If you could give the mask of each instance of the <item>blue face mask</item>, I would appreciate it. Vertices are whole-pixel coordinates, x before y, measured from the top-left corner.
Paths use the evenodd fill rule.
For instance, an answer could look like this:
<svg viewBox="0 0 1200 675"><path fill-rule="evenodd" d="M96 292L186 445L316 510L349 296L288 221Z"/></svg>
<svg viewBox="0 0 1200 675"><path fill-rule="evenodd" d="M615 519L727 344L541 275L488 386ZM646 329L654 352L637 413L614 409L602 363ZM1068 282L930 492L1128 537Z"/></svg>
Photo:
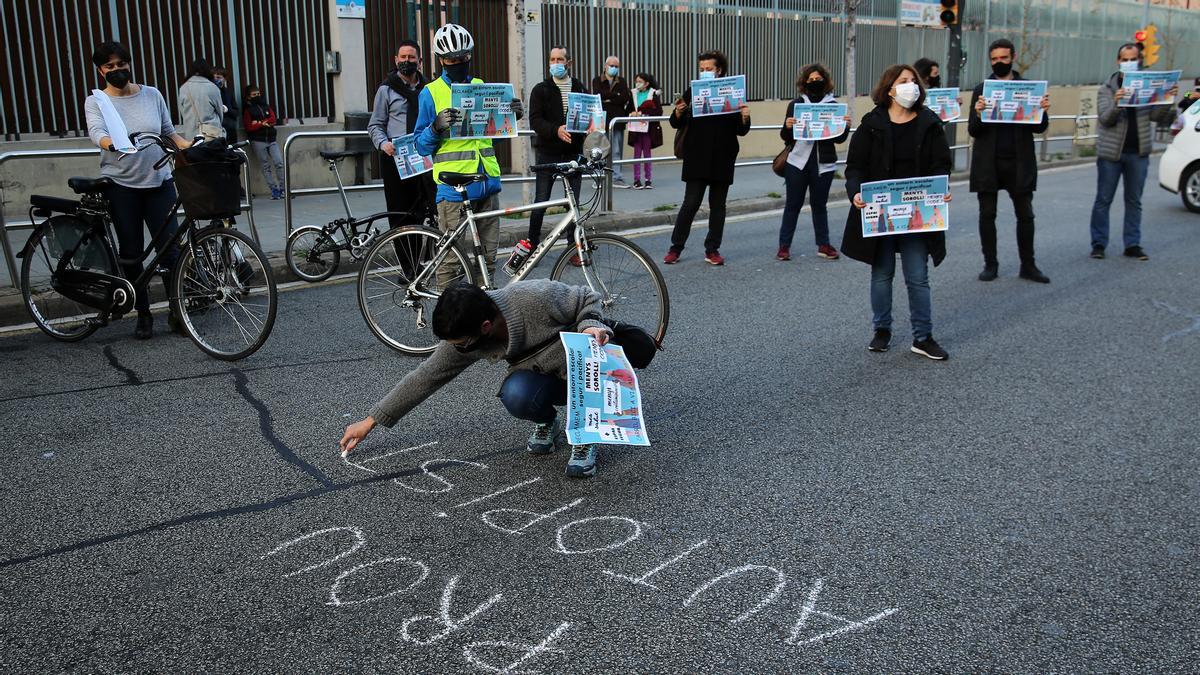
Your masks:
<svg viewBox="0 0 1200 675"><path fill-rule="evenodd" d="M1119 66L1120 72L1127 73L1138 72L1139 68L1139 63L1136 61L1120 61Z"/></svg>
<svg viewBox="0 0 1200 675"><path fill-rule="evenodd" d="M607 72L610 77L616 77L619 72L619 67L608 67Z"/></svg>
<svg viewBox="0 0 1200 675"><path fill-rule="evenodd" d="M549 71L553 77L561 79L567 74L567 68L565 64L550 64Z"/></svg>
<svg viewBox="0 0 1200 675"><path fill-rule="evenodd" d="M699 79L703 80L714 79L717 77L715 71L700 71L698 80Z"/></svg>

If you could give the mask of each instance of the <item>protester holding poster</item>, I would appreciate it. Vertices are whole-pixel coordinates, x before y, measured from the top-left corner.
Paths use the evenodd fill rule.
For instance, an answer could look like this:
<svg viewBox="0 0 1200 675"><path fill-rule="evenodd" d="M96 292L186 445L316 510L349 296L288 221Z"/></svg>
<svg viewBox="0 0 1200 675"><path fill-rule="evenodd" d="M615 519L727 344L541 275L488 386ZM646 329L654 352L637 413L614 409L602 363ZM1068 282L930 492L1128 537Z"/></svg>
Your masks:
<svg viewBox="0 0 1200 675"><path fill-rule="evenodd" d="M893 65L884 72L871 93L877 107L863 117L850 143L846 166L846 189L853 206L847 218L841 250L848 257L871 265L871 300L874 335L868 347L871 352L885 352L889 348L892 330L892 289L897 253L901 259L908 295L913 338L911 351L934 360L944 360L949 356L934 339L932 332L932 307L927 260L931 256L936 267L946 256L945 234L941 231L864 237L861 210L866 207L861 190L863 183L884 180L948 175L952 169L951 153L940 119L923 105L925 91L919 76L910 65ZM949 203L952 197L947 193L942 201Z"/></svg>
<svg viewBox="0 0 1200 675"><path fill-rule="evenodd" d="M1090 219L1091 258L1104 259L1109 236L1109 219L1110 209L1119 181L1124 180L1124 223L1123 234L1124 256L1145 261L1149 259L1140 244L1141 198L1148 172L1149 158L1153 145L1151 121L1168 128L1174 120L1176 112L1174 104L1143 107L1119 107L1130 93L1123 85L1126 74L1137 70L1141 64L1141 54L1136 44L1126 43L1118 49L1117 70L1098 90L1097 192ZM1171 104L1178 92L1177 87L1169 92Z"/></svg>
<svg viewBox="0 0 1200 675"><path fill-rule="evenodd" d="M634 104L636 108L630 115L636 117L646 116L653 117L662 115L663 109L660 92L656 81L652 74L640 73L635 78ZM660 147L663 143L663 134L660 122L630 122L627 128L629 144L634 148L634 159L649 159L654 148ZM653 189L653 163L647 161L633 164L634 180L633 189ZM645 183L641 181L644 172Z"/></svg>
<svg viewBox="0 0 1200 675"><path fill-rule="evenodd" d="M589 334L602 347L612 338L612 331L603 320L601 296L587 288L572 286L549 280L516 281L499 290L486 291L459 280L441 293L432 315L432 331L440 340L432 354L415 369L406 374L363 420L347 427L339 444L343 454L351 452L378 425L391 428L417 406L478 361L507 362L510 366L499 392L500 400L512 416L537 424L525 447L530 455L546 455L558 450L564 424L556 408L567 405L566 356L559 334L565 331ZM565 473L571 477L592 477L596 468L596 446L590 443L572 446Z"/></svg>
<svg viewBox="0 0 1200 675"><path fill-rule="evenodd" d="M803 67L795 81L799 95L788 105L780 135L786 145L794 143L788 155L785 169L786 201L781 223L777 259L781 261L790 260L790 249L800 212L804 205L806 193L810 196L813 225L818 257L830 260L837 260L839 255L830 242L828 222L827 200L835 173L837 158L836 144L844 143L849 136L850 116L846 114L842 121L845 128L835 137L817 141L795 140L793 131L798 120L793 116L794 105L816 103L827 104L836 103L832 93L833 82L828 71L822 64L814 63Z"/></svg>
<svg viewBox="0 0 1200 675"><path fill-rule="evenodd" d="M621 76L621 61L616 55L606 57L603 72L591 80L591 93L599 95L608 120L630 115L635 109L633 95L625 78ZM611 153L614 161L622 160L625 127L618 125L613 130ZM626 188L622 175L622 165L614 164L612 168L613 187Z"/></svg>
<svg viewBox="0 0 1200 675"><path fill-rule="evenodd" d="M443 70L442 75L425 86L418 96L418 119L414 128L416 149L423 155L433 157L433 177L438 186L436 195L438 224L443 231L454 231L463 221L462 196L450 186L441 182L442 172L486 174L487 180L470 184L466 190L466 197L472 201L472 208L477 212L499 209L500 169L491 139L474 139L452 138L451 128L462 122L465 117L462 110L453 106L452 85L456 83L484 84L481 79L471 77L474 39L464 27L454 24L445 24L434 33L434 52ZM499 240L499 217L475 220L485 254L486 262L493 271ZM445 264L439 270L439 285L446 285L456 274L455 265ZM521 100L514 98L510 103L511 110L518 119L524 115Z"/></svg>
<svg viewBox="0 0 1200 675"><path fill-rule="evenodd" d="M581 81L570 74L571 60L566 47L553 47L549 53L549 76L534 87L530 95L530 126L534 133L535 163L553 163L566 162L577 159L581 154L585 137L581 134L571 134L566 124L570 94L586 94L587 90ZM555 186L560 180L551 172L542 171L535 174L535 202L548 201ZM528 234L528 240L534 249L539 244L545 211L541 209L531 212ZM572 190L578 196L581 188L582 174L576 173L568 178Z"/></svg>
<svg viewBox="0 0 1200 675"><path fill-rule="evenodd" d="M974 139L970 176L970 190L979 196L979 228L984 267L979 276L980 281L993 281L998 275L996 220L998 191L1008 191L1014 207L1017 223L1017 241L1021 265L1019 277L1041 283L1049 283L1049 278L1041 272L1035 264L1033 194L1036 190L1038 171L1033 137L1046 131L1049 121L1049 96L1043 97L1039 105L1042 112L1041 121L1036 124L1020 124L997 122L985 122L981 116L987 108L987 101L983 98L984 82L974 88L967 131ZM991 79L1010 81L1022 81L1021 74L1012 69L1015 49L1011 41L1002 38L989 45L989 56L992 70Z"/></svg>
<svg viewBox="0 0 1200 675"><path fill-rule="evenodd" d="M692 223L706 191L709 190L709 227L705 242L705 261L714 266L724 265L724 260L719 251L723 236L728 190L733 181L735 164L740 148L737 137L749 134L751 123L749 106L742 102L736 114L693 116L691 106L692 92L690 86L674 104L674 110L668 121L676 131L676 153L683 161L682 178L687 188L674 225L671 247L663 259L665 264L677 263L690 234ZM728 59L721 51L711 50L698 55L699 80L722 78L728 71Z"/></svg>
<svg viewBox="0 0 1200 675"><path fill-rule="evenodd" d="M408 157L397 158L397 150L392 139L412 134L416 126L419 109L419 97L427 82L421 71L420 45L412 40L402 40L394 55L394 66L376 92L368 128L373 144L381 154L380 164L387 210L398 215L389 216L390 227L394 228L411 224L420 224L424 221L426 208L433 205L435 188L431 172L427 172L412 180L405 179L414 172L400 173L397 168L402 161L408 165Z"/></svg>

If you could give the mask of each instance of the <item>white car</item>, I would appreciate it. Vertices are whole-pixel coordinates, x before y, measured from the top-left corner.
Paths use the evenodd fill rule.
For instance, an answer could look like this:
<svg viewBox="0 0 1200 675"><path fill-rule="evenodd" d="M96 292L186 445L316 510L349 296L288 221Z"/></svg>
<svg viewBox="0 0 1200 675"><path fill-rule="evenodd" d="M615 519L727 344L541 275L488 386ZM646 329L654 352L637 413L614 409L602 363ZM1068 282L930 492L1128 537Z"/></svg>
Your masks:
<svg viewBox="0 0 1200 675"><path fill-rule="evenodd" d="M1200 213L1200 102L1196 102L1177 118L1171 129L1174 138L1160 159L1159 172L1160 186L1171 192L1180 194L1184 205L1188 210Z"/></svg>

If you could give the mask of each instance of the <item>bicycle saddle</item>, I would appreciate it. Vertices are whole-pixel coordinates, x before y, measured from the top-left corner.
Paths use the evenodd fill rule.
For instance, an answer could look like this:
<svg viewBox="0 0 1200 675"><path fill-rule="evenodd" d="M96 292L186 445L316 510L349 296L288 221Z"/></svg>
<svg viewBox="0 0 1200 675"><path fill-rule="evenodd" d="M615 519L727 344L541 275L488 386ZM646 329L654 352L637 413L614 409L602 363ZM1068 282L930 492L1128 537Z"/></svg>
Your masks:
<svg viewBox="0 0 1200 675"><path fill-rule="evenodd" d="M68 179L68 186L77 194L85 194L99 192L105 189L109 186L113 185L113 181L107 177L93 178L73 177Z"/></svg>
<svg viewBox="0 0 1200 675"><path fill-rule="evenodd" d="M459 187L486 180L488 175L477 173L466 173L450 172L446 171L439 174L439 180L444 184L454 187Z"/></svg>
<svg viewBox="0 0 1200 675"><path fill-rule="evenodd" d="M360 153L349 151L322 151L318 154L324 159L328 161L336 161L346 157L350 157L358 155Z"/></svg>

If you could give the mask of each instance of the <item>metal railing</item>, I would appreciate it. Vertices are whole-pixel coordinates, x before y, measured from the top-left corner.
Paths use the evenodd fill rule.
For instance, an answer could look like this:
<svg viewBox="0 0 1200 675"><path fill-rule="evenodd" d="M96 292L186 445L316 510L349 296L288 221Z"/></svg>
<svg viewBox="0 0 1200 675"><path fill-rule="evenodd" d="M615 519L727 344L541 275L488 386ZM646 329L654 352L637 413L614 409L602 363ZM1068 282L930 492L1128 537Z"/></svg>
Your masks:
<svg viewBox="0 0 1200 675"><path fill-rule="evenodd" d="M330 187L292 188L292 165L291 146L296 139L319 139L338 138L345 139L369 137L369 131L320 131L318 132L296 132L288 136L283 145L284 177L284 215L285 237L291 233L293 216L293 196L316 195L339 193L339 188L335 186ZM374 182L361 185L343 186L344 192L354 192L383 190L384 186L382 182ZM536 177L529 175L501 176L501 183L519 183L534 182ZM534 137L535 132L525 129L518 129L518 137Z"/></svg>
<svg viewBox="0 0 1200 675"><path fill-rule="evenodd" d="M10 278L10 283L13 288L19 288L19 279L14 252L9 236L9 231L28 230L33 229L38 223L31 220L22 220L9 223L5 220L3 209L0 207L0 243ZM76 149L11 151L0 155L0 167L10 160L98 156L101 152L99 148L80 148ZM243 188L246 196L240 206L242 213L246 215L254 242L261 246L254 218L249 169L249 158L243 150L237 149L245 160L242 167ZM186 214L181 208L181 213Z"/></svg>
<svg viewBox="0 0 1200 675"><path fill-rule="evenodd" d="M1049 127L1034 140L1042 145L1042 161L1049 161L1048 147L1050 142L1072 141L1072 153L1076 150L1079 141L1098 138L1096 133L1080 135L1079 131L1088 120L1096 120L1098 115L1049 115L1050 121L1061 120L1074 120L1075 124L1072 136L1049 137ZM617 117L609 120L608 133L610 145L616 142L615 135L617 126L634 121L659 122L664 123L669 120L669 116L638 116L636 117ZM672 155L645 158L613 160L610 152L608 163L610 169L615 165L625 165L638 163L683 162ZM605 187L606 211L613 212L613 175L611 171L606 174ZM949 147L952 153L964 150L968 151L966 166L969 170L973 141L968 134L965 143L956 144ZM767 159L735 161L734 167L744 167L770 165L773 160ZM751 125L751 131L769 131L779 132L781 125ZM957 126L966 125L969 119L960 119L947 123ZM846 159L838 159L836 164L845 166ZM849 129L851 135L858 130L856 126Z"/></svg>

